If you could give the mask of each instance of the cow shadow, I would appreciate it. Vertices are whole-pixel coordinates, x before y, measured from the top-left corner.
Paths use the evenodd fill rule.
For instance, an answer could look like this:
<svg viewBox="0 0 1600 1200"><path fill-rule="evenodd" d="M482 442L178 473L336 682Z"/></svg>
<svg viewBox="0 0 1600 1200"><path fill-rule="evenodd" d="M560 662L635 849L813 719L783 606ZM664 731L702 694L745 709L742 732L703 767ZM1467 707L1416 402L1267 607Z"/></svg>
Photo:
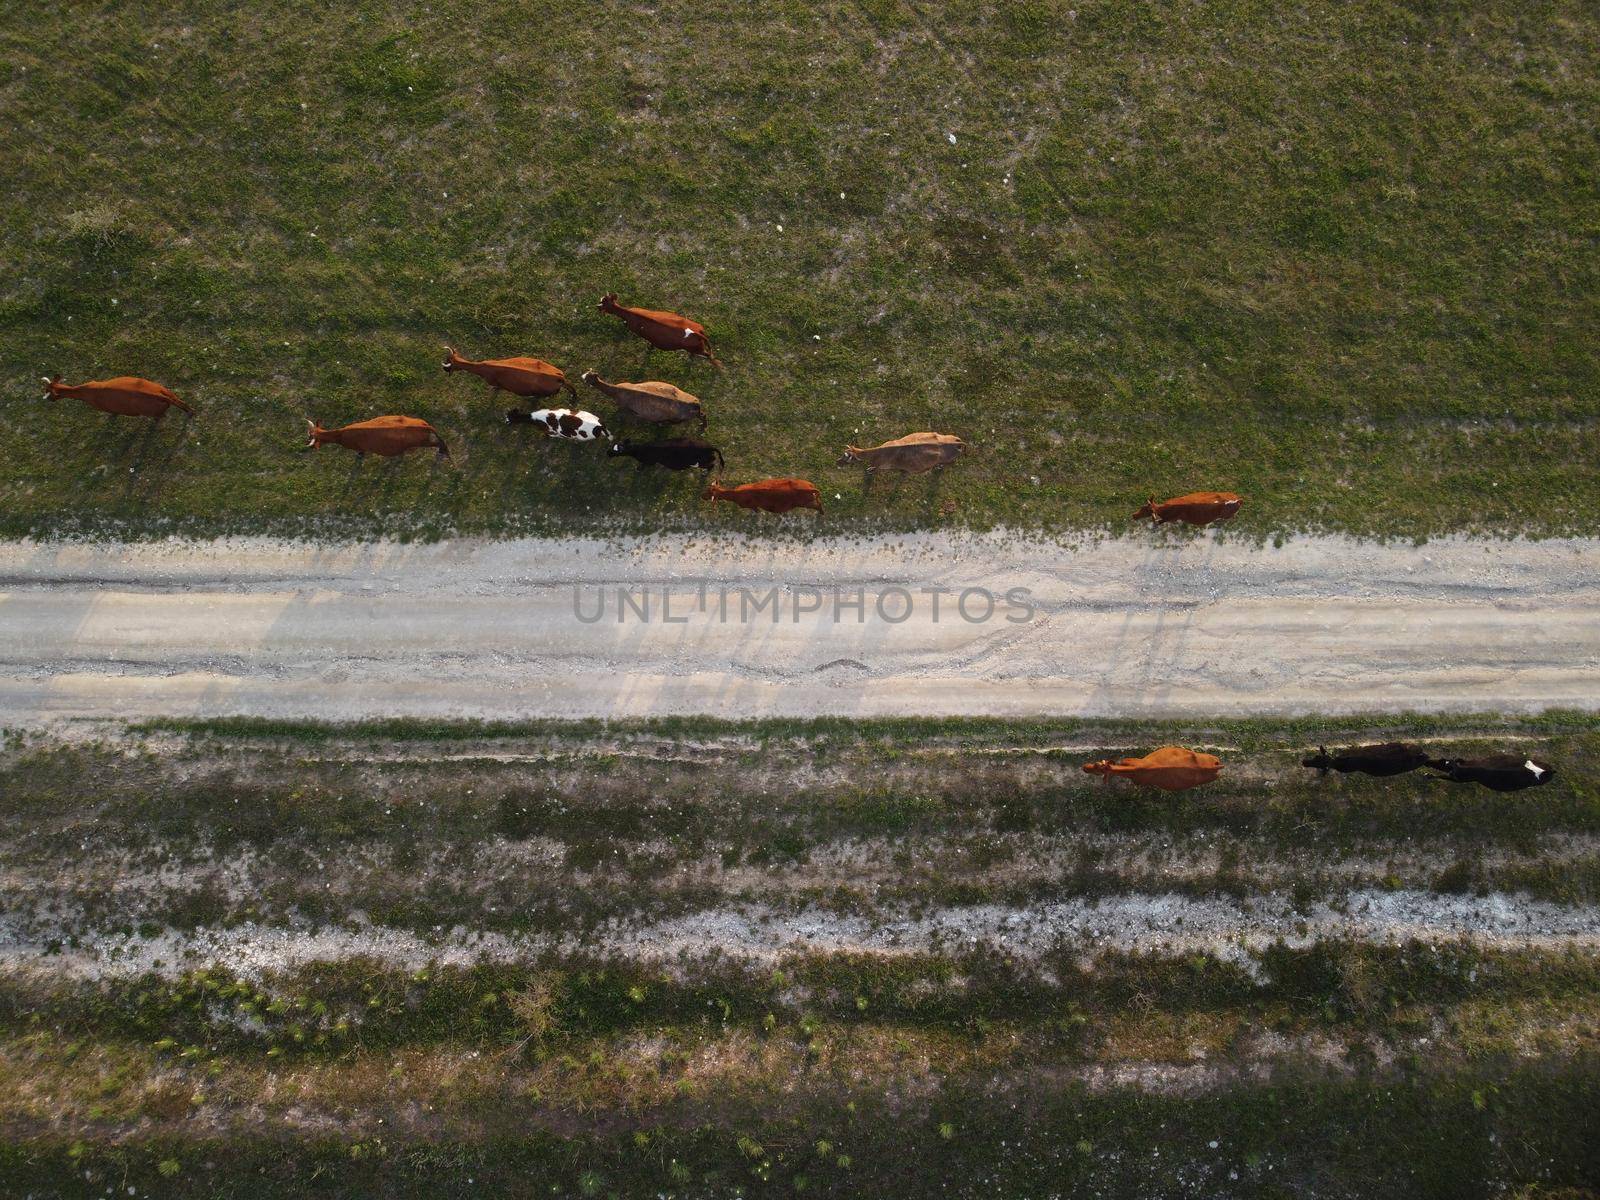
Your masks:
<svg viewBox="0 0 1600 1200"><path fill-rule="evenodd" d="M151 420L108 415L95 442L95 449L104 461L122 462L141 440L150 437L158 423Z"/></svg>
<svg viewBox="0 0 1600 1200"><path fill-rule="evenodd" d="M122 440L114 460L122 477L121 502L135 512L140 512L159 500L174 475L174 468L187 445L188 423L174 427L169 425L170 418L143 422L146 428L133 431Z"/></svg>
<svg viewBox="0 0 1600 1200"><path fill-rule="evenodd" d="M944 492L943 488L945 469L935 468L929 472L926 482L922 485L921 502L922 509L921 518L925 523L932 524L941 516L940 509Z"/></svg>
<svg viewBox="0 0 1600 1200"><path fill-rule="evenodd" d="M697 357L678 351L659 350L625 330L607 349L603 366L594 369L609 381L648 381L657 379L672 382L694 395L703 398L712 391L710 386L719 370ZM643 352L636 355L629 344L636 341L643 343ZM589 392L599 396L598 390L589 388ZM580 397L586 390L580 383Z"/></svg>
<svg viewBox="0 0 1600 1200"><path fill-rule="evenodd" d="M943 479L945 469L937 468L927 472L925 476L920 478L898 471L863 472L864 478L862 493L864 502L872 501L876 492L877 496L891 504L898 502L909 491L918 510L922 521L931 523L944 514L939 511L944 494ZM881 479L887 475L892 479Z"/></svg>

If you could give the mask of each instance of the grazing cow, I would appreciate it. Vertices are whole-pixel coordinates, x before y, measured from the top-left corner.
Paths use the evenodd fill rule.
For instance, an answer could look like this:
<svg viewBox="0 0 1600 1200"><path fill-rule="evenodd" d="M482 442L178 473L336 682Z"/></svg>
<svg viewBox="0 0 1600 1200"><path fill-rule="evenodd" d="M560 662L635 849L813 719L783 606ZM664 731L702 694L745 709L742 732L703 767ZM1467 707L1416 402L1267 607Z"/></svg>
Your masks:
<svg viewBox="0 0 1600 1200"><path fill-rule="evenodd" d="M708 420L699 399L669 383L657 381L609 383L593 371L586 371L580 378L609 397L622 409L642 421L661 424L698 420L703 430Z"/></svg>
<svg viewBox="0 0 1600 1200"><path fill-rule="evenodd" d="M674 471L697 467L710 472L714 467L720 472L724 466L722 454L718 448L696 438L677 438L651 443L620 442L612 445L607 452L608 457L628 456L635 459L640 469L648 465L661 466Z"/></svg>
<svg viewBox="0 0 1600 1200"><path fill-rule="evenodd" d="M713 354L704 327L699 323L675 313L624 306L619 304L615 293L608 293L599 303L599 310L616 316L624 322L632 332L645 339L654 348L672 351L683 351L692 356L705 357L713 366L722 367L721 363Z"/></svg>
<svg viewBox="0 0 1600 1200"><path fill-rule="evenodd" d="M1142 758L1125 758L1117 762L1106 760L1085 764L1082 770L1108 779L1113 776L1125 778L1135 785L1172 792L1181 791L1216 780L1223 765L1217 756L1169 746L1161 748Z"/></svg>
<svg viewBox="0 0 1600 1200"><path fill-rule="evenodd" d="M458 370L466 371L484 379L492 392L496 389L504 390L520 397L546 398L557 395L564 388L576 398L576 391L559 368L540 359L525 357L475 361L460 357L454 348L446 346L447 356L442 369L447 373Z"/></svg>
<svg viewBox="0 0 1600 1200"><path fill-rule="evenodd" d="M1498 792L1512 792L1547 784L1555 775L1553 768L1546 763L1516 755L1501 754L1469 759L1429 759L1425 765L1445 773L1427 777L1459 783L1478 783Z"/></svg>
<svg viewBox="0 0 1600 1200"><path fill-rule="evenodd" d="M919 432L866 449L848 445L836 465L864 464L868 475L884 469L896 470L909 474L919 474L946 466L957 459L968 447L958 436L930 432Z"/></svg>
<svg viewBox="0 0 1600 1200"><path fill-rule="evenodd" d="M1134 519L1151 516L1156 524L1180 521L1199 526L1232 519L1239 510L1242 500L1237 494L1224 492L1196 492L1158 503L1153 496L1134 515Z"/></svg>
<svg viewBox="0 0 1600 1200"><path fill-rule="evenodd" d="M595 415L586 411L558 408L537 410L531 413L525 413L515 410L506 411L507 424L531 424L540 429L548 436L556 439L578 441L610 440L610 435L599 418Z"/></svg>
<svg viewBox="0 0 1600 1200"><path fill-rule="evenodd" d="M450 459L450 451L442 438L427 421L414 417L389 415L333 429L326 429L307 418L310 435L307 448L316 448L326 444L340 445L356 451L359 459L370 453L385 457L395 457L423 447L436 447L439 457Z"/></svg>
<svg viewBox="0 0 1600 1200"><path fill-rule="evenodd" d="M1428 763L1428 755L1414 745L1396 742L1350 748L1330 755L1325 747L1319 747L1319 754L1302 759L1302 767L1318 769L1324 775L1331 769L1343 773L1361 773L1378 777L1388 777L1412 771Z"/></svg>
<svg viewBox="0 0 1600 1200"><path fill-rule="evenodd" d="M143 378L126 376L74 385L63 385L56 376L41 379L47 390L43 399L52 400L64 397L80 399L91 407L110 414L161 418L172 406L192 415L194 410L165 386Z"/></svg>
<svg viewBox="0 0 1600 1200"><path fill-rule="evenodd" d="M702 499L727 501L745 509L780 514L799 508L813 509L819 513L823 511L818 488L809 481L790 478L778 478L759 481L731 487L723 487L713 482L702 494Z"/></svg>

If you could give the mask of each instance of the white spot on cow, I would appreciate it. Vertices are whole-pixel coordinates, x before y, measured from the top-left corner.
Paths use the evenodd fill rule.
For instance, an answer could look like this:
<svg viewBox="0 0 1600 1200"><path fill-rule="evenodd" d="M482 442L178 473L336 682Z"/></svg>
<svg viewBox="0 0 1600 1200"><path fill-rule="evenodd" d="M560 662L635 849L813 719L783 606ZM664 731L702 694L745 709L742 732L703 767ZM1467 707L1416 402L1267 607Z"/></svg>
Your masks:
<svg viewBox="0 0 1600 1200"><path fill-rule="evenodd" d="M692 337L692 331L686 328L683 332L683 338L688 339Z"/></svg>
<svg viewBox="0 0 1600 1200"><path fill-rule="evenodd" d="M1527 760L1524 765L1526 769L1530 771L1536 779L1540 779L1546 773L1544 769L1538 766L1531 760Z"/></svg>

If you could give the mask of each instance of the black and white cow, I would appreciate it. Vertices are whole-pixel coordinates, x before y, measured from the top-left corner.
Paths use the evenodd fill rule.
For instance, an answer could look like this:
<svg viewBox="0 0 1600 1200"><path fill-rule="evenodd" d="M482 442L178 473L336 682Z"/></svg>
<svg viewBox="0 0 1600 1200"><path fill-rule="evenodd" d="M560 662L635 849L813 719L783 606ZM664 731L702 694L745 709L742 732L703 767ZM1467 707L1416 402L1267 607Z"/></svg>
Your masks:
<svg viewBox="0 0 1600 1200"><path fill-rule="evenodd" d="M598 416L586 411L561 408L537 410L528 414L513 409L506 413L507 424L531 424L540 429L552 438L577 441L610 440L610 435Z"/></svg>
<svg viewBox="0 0 1600 1200"><path fill-rule="evenodd" d="M1477 783L1499 792L1512 792L1546 784L1554 778L1555 771L1548 764L1516 755L1494 755L1469 759L1429 759L1426 765L1445 774L1428 777L1460 783Z"/></svg>
<svg viewBox="0 0 1600 1200"><path fill-rule="evenodd" d="M641 469L648 465L659 466L675 471L697 467L706 471L723 469L723 457L718 448L698 438L683 437L644 443L624 441L613 444L607 451L608 457L626 456L634 458Z"/></svg>
<svg viewBox="0 0 1600 1200"><path fill-rule="evenodd" d="M1401 743L1385 743L1349 748L1330 755L1325 747L1319 747L1319 754L1301 760L1304 767L1317 769L1325 774L1329 769L1344 773L1360 773L1381 777L1388 777L1411 771L1428 764L1428 755L1413 744Z"/></svg>

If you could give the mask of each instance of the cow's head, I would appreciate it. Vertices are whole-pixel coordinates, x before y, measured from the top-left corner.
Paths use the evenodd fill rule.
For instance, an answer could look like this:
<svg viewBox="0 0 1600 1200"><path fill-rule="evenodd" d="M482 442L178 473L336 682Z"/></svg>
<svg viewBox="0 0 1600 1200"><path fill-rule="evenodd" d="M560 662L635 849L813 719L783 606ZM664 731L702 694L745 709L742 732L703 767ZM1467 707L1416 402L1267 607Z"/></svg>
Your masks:
<svg viewBox="0 0 1600 1200"><path fill-rule="evenodd" d="M59 377L40 377L45 389L45 394L41 399L52 400L59 398L61 385Z"/></svg>
<svg viewBox="0 0 1600 1200"><path fill-rule="evenodd" d="M453 347L446 345L445 349L447 353L442 368L447 374L455 369L464 361Z"/></svg>
<svg viewBox="0 0 1600 1200"><path fill-rule="evenodd" d="M314 449L320 447L324 442L328 431L309 418L305 418L308 428L308 442L303 449Z"/></svg>
<svg viewBox="0 0 1600 1200"><path fill-rule="evenodd" d="M847 445L842 454L836 462L836 465L843 466L858 464L861 460L859 456L861 452L859 448L853 446Z"/></svg>
<svg viewBox="0 0 1600 1200"><path fill-rule="evenodd" d="M602 297L598 307L599 311L606 313L612 313L619 310L618 297L616 293L608 293Z"/></svg>
<svg viewBox="0 0 1600 1200"><path fill-rule="evenodd" d="M731 490L723 487L716 483L710 483L702 493L700 499L709 501L719 499L726 495L730 494Z"/></svg>
<svg viewBox="0 0 1600 1200"><path fill-rule="evenodd" d="M1141 519L1145 517L1149 517L1156 518L1156 509L1157 503L1155 497L1151 496L1146 504L1140 507L1133 515L1133 519Z"/></svg>
<svg viewBox="0 0 1600 1200"><path fill-rule="evenodd" d="M1332 760L1325 747L1319 746L1319 754L1302 759L1302 767L1317 769L1325 773L1331 768Z"/></svg>
<svg viewBox="0 0 1600 1200"><path fill-rule="evenodd" d="M1112 773L1113 764L1111 760L1101 760L1085 764L1081 768L1087 773L1100 775L1104 779L1108 779Z"/></svg>
<svg viewBox="0 0 1600 1200"><path fill-rule="evenodd" d="M614 457L627 455L632 448L632 443L628 441L622 442L615 442L608 447L607 452L607 457Z"/></svg>

